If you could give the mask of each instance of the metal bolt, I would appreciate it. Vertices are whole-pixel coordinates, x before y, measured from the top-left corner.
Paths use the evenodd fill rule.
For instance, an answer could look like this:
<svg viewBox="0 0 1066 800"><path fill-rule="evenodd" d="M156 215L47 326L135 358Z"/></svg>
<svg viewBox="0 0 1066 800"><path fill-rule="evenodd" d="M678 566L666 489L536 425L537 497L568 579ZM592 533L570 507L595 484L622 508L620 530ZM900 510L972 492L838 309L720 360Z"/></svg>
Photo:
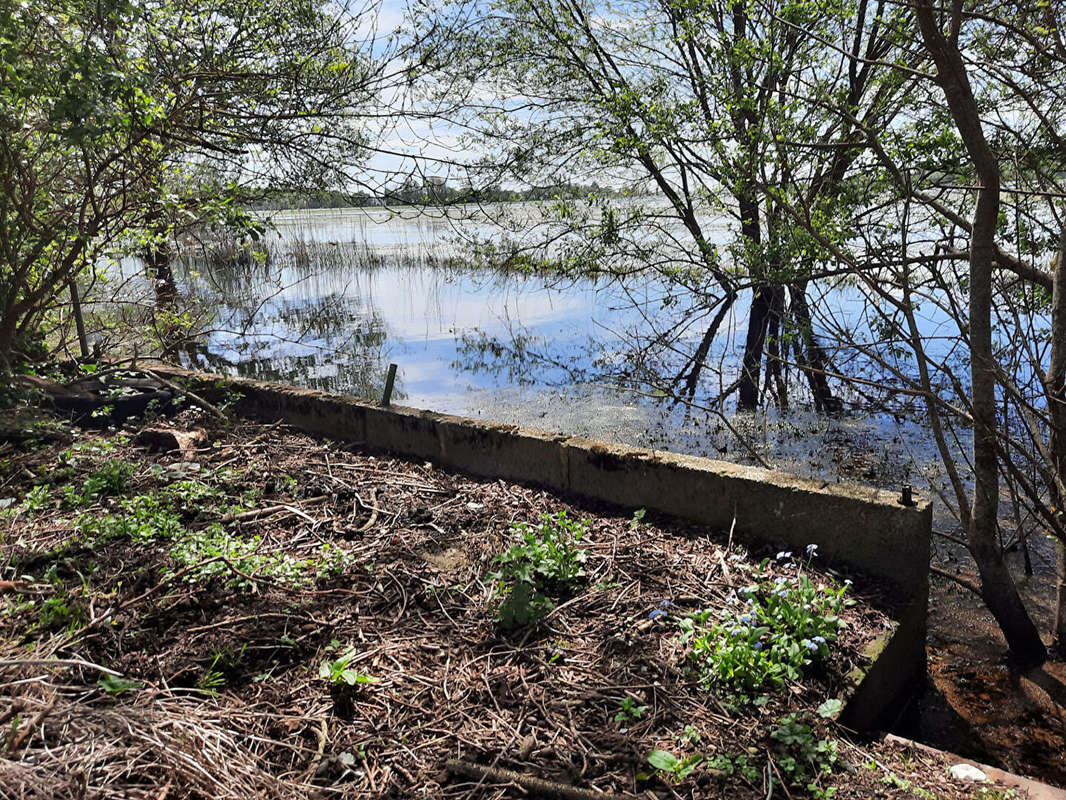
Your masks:
<svg viewBox="0 0 1066 800"><path fill-rule="evenodd" d="M899 501L901 505L908 506L914 506L916 503L913 497L913 487L909 484L905 484L902 486L901 495Z"/></svg>

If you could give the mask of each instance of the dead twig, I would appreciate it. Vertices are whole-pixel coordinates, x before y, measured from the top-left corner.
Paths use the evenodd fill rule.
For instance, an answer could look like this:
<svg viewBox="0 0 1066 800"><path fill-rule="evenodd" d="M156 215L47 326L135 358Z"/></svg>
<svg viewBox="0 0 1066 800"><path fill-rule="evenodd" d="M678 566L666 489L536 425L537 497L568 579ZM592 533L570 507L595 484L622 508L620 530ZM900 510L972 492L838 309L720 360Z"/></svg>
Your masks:
<svg viewBox="0 0 1066 800"><path fill-rule="evenodd" d="M49 701L29 722L18 731L12 740L8 748L9 752L13 752L19 750L24 741L32 732L38 728L55 706L57 699L57 695L53 695Z"/></svg>
<svg viewBox="0 0 1066 800"><path fill-rule="evenodd" d="M497 767L487 767L459 759L447 759L446 768L450 772L478 780L490 780L500 783L513 783L532 793L547 797L563 798L565 800L632 800L632 796L580 788L565 784L555 782Z"/></svg>
<svg viewBox="0 0 1066 800"><path fill-rule="evenodd" d="M69 668L74 667L80 667L122 678L122 673L110 669L81 659L37 659L16 659L0 660L0 669L13 667L30 666L41 666Z"/></svg>

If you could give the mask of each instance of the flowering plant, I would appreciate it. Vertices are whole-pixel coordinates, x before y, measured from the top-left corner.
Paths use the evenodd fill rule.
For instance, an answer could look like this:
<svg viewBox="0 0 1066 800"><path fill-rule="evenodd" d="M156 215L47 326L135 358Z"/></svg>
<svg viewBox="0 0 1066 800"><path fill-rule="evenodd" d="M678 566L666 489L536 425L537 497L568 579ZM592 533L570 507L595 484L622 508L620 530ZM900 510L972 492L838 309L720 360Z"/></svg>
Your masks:
<svg viewBox="0 0 1066 800"><path fill-rule="evenodd" d="M815 584L803 569L805 565L792 562L790 553L780 553L775 571L784 573L770 579L766 561L755 574L753 583L737 591L731 604L717 615L707 609L680 620L683 643L690 643L689 660L706 686L721 683L743 693L765 688L780 688L787 681L798 680L809 665L829 656L829 645L836 640L839 629L845 624L839 615L843 608L854 602L844 597L850 581L838 585L829 580ZM815 554L815 547L808 547L807 565Z"/></svg>

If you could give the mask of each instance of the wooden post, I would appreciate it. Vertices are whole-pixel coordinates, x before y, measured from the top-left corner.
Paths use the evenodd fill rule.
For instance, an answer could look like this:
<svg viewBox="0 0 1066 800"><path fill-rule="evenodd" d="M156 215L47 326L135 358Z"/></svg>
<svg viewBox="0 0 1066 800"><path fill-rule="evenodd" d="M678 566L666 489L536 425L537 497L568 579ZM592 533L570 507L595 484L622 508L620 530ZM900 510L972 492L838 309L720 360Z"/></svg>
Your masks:
<svg viewBox="0 0 1066 800"><path fill-rule="evenodd" d="M396 363L390 363L388 370L382 401L382 406L389 406L391 400L397 368Z"/></svg>
<svg viewBox="0 0 1066 800"><path fill-rule="evenodd" d="M74 319L82 358L88 360L91 354L88 345L79 294L77 288L75 279L71 279L68 283L72 306L72 311Z"/></svg>

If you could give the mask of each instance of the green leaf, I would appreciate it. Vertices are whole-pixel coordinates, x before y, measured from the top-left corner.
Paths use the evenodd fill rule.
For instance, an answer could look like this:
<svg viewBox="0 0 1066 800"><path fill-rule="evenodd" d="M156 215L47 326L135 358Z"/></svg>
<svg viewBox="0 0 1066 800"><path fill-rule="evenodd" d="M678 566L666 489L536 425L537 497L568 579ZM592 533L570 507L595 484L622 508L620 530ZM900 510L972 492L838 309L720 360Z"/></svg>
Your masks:
<svg viewBox="0 0 1066 800"><path fill-rule="evenodd" d="M663 750L654 750L649 753L647 760L649 764L657 769L671 772L678 766L679 760L672 754Z"/></svg>
<svg viewBox="0 0 1066 800"><path fill-rule="evenodd" d="M816 710L819 715L824 718L830 718L834 717L839 713L843 706L843 701L837 698L832 698L820 704Z"/></svg>
<svg viewBox="0 0 1066 800"><path fill-rule="evenodd" d="M109 694L116 695L128 691L140 689L144 686L140 682L119 676L106 674L97 681L97 685Z"/></svg>

